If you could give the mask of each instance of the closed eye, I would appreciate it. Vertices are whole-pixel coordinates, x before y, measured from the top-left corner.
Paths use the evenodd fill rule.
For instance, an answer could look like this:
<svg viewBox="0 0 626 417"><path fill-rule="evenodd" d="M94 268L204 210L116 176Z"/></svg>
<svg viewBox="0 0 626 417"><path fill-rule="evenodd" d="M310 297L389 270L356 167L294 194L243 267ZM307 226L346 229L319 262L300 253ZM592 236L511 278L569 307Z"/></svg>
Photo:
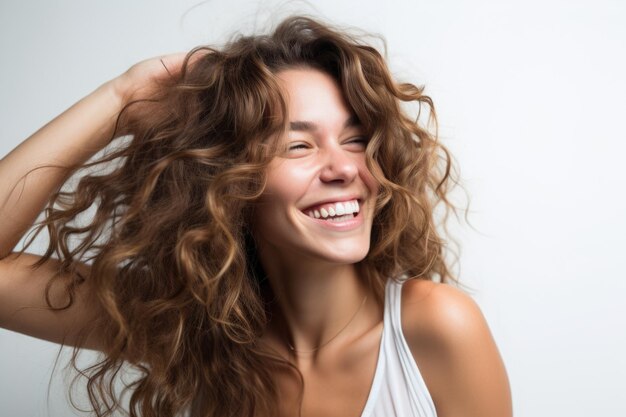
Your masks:
<svg viewBox="0 0 626 417"><path fill-rule="evenodd" d="M369 142L369 138L368 138L364 136L358 136L360 137L356 137L349 139L350 140L346 141L346 144L354 144L366 147Z"/></svg>
<svg viewBox="0 0 626 417"><path fill-rule="evenodd" d="M289 144L288 149L289 151L303 149L307 149L308 147L308 145L304 143L295 143L290 145Z"/></svg>

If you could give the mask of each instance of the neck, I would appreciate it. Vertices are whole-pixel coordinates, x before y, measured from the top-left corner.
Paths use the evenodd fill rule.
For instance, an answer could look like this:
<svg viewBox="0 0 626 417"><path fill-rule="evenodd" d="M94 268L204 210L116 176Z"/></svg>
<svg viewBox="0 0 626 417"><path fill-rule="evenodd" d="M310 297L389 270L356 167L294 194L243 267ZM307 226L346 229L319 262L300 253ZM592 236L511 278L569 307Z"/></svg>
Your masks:
<svg viewBox="0 0 626 417"><path fill-rule="evenodd" d="M314 260L299 259L290 263L277 257L272 257L271 261L265 262L261 253L260 259L269 280L275 299L271 307L271 317L268 327L272 327L279 338L283 339L284 346L292 345L296 352L304 352L308 359L314 360L323 352L337 349L371 327L372 314L371 309L373 297L368 296L365 305L362 300L369 294L369 290L363 279L359 277L356 266L351 264L327 264ZM321 350L310 351L328 342Z"/></svg>

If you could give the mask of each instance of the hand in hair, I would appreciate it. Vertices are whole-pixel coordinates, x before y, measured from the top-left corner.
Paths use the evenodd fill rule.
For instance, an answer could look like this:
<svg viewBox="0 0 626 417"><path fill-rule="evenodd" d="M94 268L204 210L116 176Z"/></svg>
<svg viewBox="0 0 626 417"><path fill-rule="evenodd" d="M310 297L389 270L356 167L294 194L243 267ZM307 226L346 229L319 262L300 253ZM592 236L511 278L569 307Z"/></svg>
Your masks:
<svg viewBox="0 0 626 417"><path fill-rule="evenodd" d="M158 102L163 96L172 91L171 87L180 83L185 74L195 62L206 54L200 47L190 52L181 52L149 58L133 65L123 73L109 82L112 91L122 106L113 136L117 137L134 134L137 129L136 123L154 119L154 106L150 106L150 102Z"/></svg>
<svg viewBox="0 0 626 417"><path fill-rule="evenodd" d="M122 74L113 80L113 85L117 94L122 99L123 103L129 103L133 101L149 98L157 91L160 84L179 74L180 74L187 52L180 52L167 55L155 57L141 61L135 64Z"/></svg>

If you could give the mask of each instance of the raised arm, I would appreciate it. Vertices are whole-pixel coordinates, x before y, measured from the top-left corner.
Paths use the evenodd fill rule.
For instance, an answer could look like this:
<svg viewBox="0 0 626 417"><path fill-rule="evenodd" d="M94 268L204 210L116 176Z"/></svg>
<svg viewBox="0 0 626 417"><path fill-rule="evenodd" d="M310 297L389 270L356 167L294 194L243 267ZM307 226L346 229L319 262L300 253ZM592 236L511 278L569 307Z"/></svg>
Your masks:
<svg viewBox="0 0 626 417"><path fill-rule="evenodd" d="M161 79L179 71L185 52L139 62L119 77L105 83L40 129L14 149L0 161L0 327L59 343L72 344L77 331L89 322L98 313L96 305L90 298L88 285L80 285L74 304L69 309L58 311L48 309L44 294L49 279L58 269L58 261L51 259L36 270L29 266L40 257L30 254L17 257L13 250L24 234L31 226L53 193L58 190L73 172L70 168L82 164L107 144L111 138L118 114L127 103L150 95ZM61 287L50 292L54 302L55 294L62 297ZM82 274L88 275L89 267L83 264L80 269ZM92 341L87 347L97 348L97 341Z"/></svg>

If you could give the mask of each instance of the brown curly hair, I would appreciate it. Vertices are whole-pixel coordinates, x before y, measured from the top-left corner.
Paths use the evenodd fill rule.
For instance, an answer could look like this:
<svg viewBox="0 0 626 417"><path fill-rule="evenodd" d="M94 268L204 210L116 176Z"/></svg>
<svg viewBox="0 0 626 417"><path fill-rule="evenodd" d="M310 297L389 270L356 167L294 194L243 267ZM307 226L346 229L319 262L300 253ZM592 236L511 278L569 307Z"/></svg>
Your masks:
<svg viewBox="0 0 626 417"><path fill-rule="evenodd" d="M381 301L386 278L399 276L440 281L452 280L445 240L437 225L436 206L456 210L447 197L455 182L449 152L438 141L433 103L420 86L394 81L381 53L353 34L299 15L285 19L271 34L236 37L221 48L198 47L187 54L181 73L171 77L153 97L128 104L120 114L109 152L75 169L84 175L72 190L60 190L51 197L43 220L35 225L35 236L46 227L51 240L39 266L56 254L62 265L61 272L71 272L72 280L66 283L69 304L49 307L62 310L72 305L77 287L88 281L103 312L83 333L97 332L103 343L101 361L79 372L87 379L88 395L97 417L109 416L122 405L113 385L124 363L133 364L140 376L124 386L131 392L129 408L130 416L174 416L186 411L195 416L271 416L277 408L279 394L271 373L278 367L296 367L258 344L268 321L262 287L264 282L250 237L250 218L254 203L264 190L266 167L277 151L275 139L286 130L286 104L277 79L278 71L297 67L318 69L336 78L349 105L370 137L366 152L368 167L380 185L369 254L357 266ZM428 112L428 124L402 107L411 102ZM80 224L78 217L92 208L96 211L86 224ZM78 273L80 262L92 265L88 275ZM70 361L77 371L76 360L80 341ZM53 276L51 283L69 274Z"/></svg>

